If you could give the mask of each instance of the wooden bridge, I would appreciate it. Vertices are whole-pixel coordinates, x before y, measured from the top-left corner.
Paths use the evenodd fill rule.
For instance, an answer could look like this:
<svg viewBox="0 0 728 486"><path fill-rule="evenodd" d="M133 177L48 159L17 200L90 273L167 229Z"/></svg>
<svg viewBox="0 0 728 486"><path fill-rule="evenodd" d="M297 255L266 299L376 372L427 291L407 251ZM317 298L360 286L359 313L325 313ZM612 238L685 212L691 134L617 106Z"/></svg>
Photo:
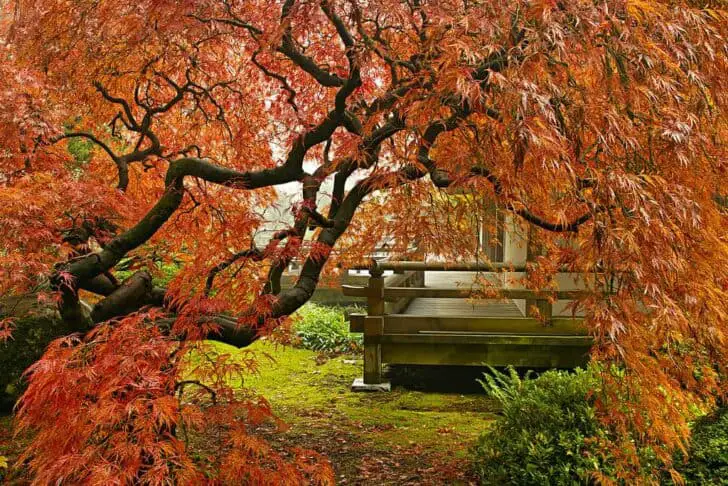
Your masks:
<svg viewBox="0 0 728 486"><path fill-rule="evenodd" d="M535 368L568 368L585 364L592 339L587 336L581 317L554 315L552 301L577 299L584 291L536 291L523 289L503 288L499 292L503 299L473 299L483 290L474 284L475 272L494 283L502 283L503 272L523 272L526 268L499 264L447 264L412 262L384 262L368 267L370 274L367 286L342 285L343 295L367 298L367 314L354 314L350 316L352 332L364 332L364 378L355 382L354 389L375 389L383 387L382 364L463 365L513 366ZM534 305L539 309L540 319L526 315L526 310ZM394 271L393 275L385 276L385 271Z"/></svg>

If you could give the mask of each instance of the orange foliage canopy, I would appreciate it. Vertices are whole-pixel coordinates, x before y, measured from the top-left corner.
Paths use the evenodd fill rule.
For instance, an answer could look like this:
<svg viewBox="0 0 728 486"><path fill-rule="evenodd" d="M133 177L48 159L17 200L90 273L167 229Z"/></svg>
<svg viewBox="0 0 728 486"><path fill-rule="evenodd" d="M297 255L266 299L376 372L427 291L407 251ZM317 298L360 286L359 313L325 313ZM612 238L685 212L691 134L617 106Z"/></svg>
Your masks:
<svg viewBox="0 0 728 486"><path fill-rule="evenodd" d="M223 340L244 346L266 325L293 312L309 298L324 273L337 271L332 262L358 261L386 237L402 252L415 239L429 254L482 259L465 222L492 201L533 227L544 250L529 278L541 286L561 267L595 274L594 294L580 302L597 343L592 356L605 364L605 393L599 400L604 420L626 440L610 446L624 458L619 474L630 478L634 443L652 445L665 462L687 435L688 404L725 398L728 357L728 218L721 197L727 192L726 119L728 60L726 13L707 2L618 0L420 1L416 0L264 1L254 0L11 1L2 13L0 115L0 232L0 292L24 292L49 278L64 317L84 331L149 303L198 316L177 327L177 337L199 338L204 309L223 309L241 318L214 321ZM141 272L120 283L113 273L128 262L153 272L163 263L182 267L167 289L153 288L150 274ZM23 409L31 426L43 421L36 409L50 392L32 384ZM304 263L295 287L281 290L280 275L294 257ZM473 196L452 207L438 203L439 190L464 187ZM103 297L89 314L78 301L80 289ZM71 359L66 345L56 345L46 360ZM90 143L91 155L83 158L69 144ZM84 339L90 342L115 331L103 326ZM166 375L159 386L174 388ZM288 205L281 192L295 196ZM107 348L124 358L124 349Z"/></svg>

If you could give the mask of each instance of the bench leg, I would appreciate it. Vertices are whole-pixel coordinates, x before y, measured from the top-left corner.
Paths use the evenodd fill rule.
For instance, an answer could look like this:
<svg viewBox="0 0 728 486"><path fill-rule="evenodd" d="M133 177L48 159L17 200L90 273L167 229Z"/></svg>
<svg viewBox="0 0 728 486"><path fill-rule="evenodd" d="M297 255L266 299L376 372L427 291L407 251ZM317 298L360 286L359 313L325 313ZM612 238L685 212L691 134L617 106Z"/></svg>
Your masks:
<svg viewBox="0 0 728 486"><path fill-rule="evenodd" d="M390 383L383 383L382 372L381 337L384 332L384 322L385 302L383 298L384 280L380 271L370 277L368 287L368 315L364 322L364 371L363 378L355 380L352 386L352 391L390 391Z"/></svg>
<svg viewBox="0 0 728 486"><path fill-rule="evenodd" d="M367 344L365 341L364 352L364 377L355 379L352 385L352 391L358 392L387 391L391 391L391 383L383 381L382 373L381 348L381 344Z"/></svg>
<svg viewBox="0 0 728 486"><path fill-rule="evenodd" d="M381 349L381 345L377 343L378 344L364 344L364 383L369 384L378 384L382 382L382 372Z"/></svg>
<svg viewBox="0 0 728 486"><path fill-rule="evenodd" d="M370 317L365 320L364 333L364 373L363 378L356 379L352 385L352 391L391 391L391 384L383 380L382 371L382 359L380 338L383 333L383 318L379 317Z"/></svg>

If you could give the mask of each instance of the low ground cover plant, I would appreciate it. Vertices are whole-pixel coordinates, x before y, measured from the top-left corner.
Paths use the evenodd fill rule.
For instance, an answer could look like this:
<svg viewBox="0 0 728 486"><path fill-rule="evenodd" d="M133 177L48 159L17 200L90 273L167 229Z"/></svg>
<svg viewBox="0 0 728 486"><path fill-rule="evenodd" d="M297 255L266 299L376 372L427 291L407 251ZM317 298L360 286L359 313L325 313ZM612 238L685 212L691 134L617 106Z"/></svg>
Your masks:
<svg viewBox="0 0 728 486"><path fill-rule="evenodd" d="M728 406L723 406L722 408L697 420L692 426L691 442L687 461L678 458L676 467L688 485L713 485L728 486Z"/></svg>
<svg viewBox="0 0 728 486"><path fill-rule="evenodd" d="M363 344L362 334L349 332L349 323L347 319L347 309L342 307L334 307L308 303L294 314L291 328L292 334L292 343L296 346L321 352L336 353L354 352L360 350Z"/></svg>
<svg viewBox="0 0 728 486"><path fill-rule="evenodd" d="M613 457L598 448L598 444L615 439L597 417L594 401L600 390L600 381L596 367L571 371L551 370L535 376L531 371L522 376L512 367L503 372L491 368L480 381L487 394L498 402L502 410L492 427L482 434L472 450L474 470L483 485L565 485L598 484L598 479L622 484L616 477ZM675 459L674 466L687 485L728 485L728 407L723 407L712 413L699 418L693 423L688 459L679 454ZM655 455L650 447L637 447L645 484L656 484L653 472L660 468ZM658 484L678 484L672 476L664 472Z"/></svg>
<svg viewBox="0 0 728 486"><path fill-rule="evenodd" d="M564 485L589 483L591 471L603 469L605 464L590 450L589 439L600 436L603 432L595 414L594 406L586 399L588 392L597 386L597 381L591 372L579 369L572 373L560 371L548 371L533 379L530 373L522 378L512 367L504 373L493 369L485 375L481 383L487 393L499 402L503 412L491 429L482 435L473 450L476 474L484 484L541 485Z"/></svg>

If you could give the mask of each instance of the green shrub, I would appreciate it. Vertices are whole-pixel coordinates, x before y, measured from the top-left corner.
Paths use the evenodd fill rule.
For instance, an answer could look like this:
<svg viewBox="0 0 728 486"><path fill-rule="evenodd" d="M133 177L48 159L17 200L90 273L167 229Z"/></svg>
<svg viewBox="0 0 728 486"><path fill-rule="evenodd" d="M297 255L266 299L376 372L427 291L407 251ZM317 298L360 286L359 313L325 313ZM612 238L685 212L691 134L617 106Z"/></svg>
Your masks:
<svg viewBox="0 0 728 486"><path fill-rule="evenodd" d="M688 463L681 464L680 458L676 462L676 468L681 474L688 485L728 485L728 406L720 409L714 413L701 418L693 424Z"/></svg>
<svg viewBox="0 0 728 486"><path fill-rule="evenodd" d="M344 309L339 307L330 307L308 303L296 312L293 316L294 320L292 328L295 337L294 342L301 347L317 351L340 353L358 350L362 345L362 334L349 333L349 324L346 319Z"/></svg>
<svg viewBox="0 0 728 486"><path fill-rule="evenodd" d="M0 413L10 411L18 398L25 388L25 381L22 377L23 372L32 364L41 357L49 343L59 337L69 334L71 330L67 323L63 322L54 305L49 302L39 303L37 294L26 294L15 296L11 296L0 299L0 321L4 318L12 318L12 337L5 341L0 341Z"/></svg>
<svg viewBox="0 0 728 486"><path fill-rule="evenodd" d="M593 372L578 369L572 373L561 371L548 371L532 379L529 373L522 379L514 369L510 368L506 374L493 370L481 382L487 393L498 401L502 408L502 413L489 431L482 435L473 450L475 471L483 484L540 485L557 485L590 484L590 472L598 470L605 474L603 462L590 451L590 438L603 437L604 432L596 416L593 404L587 399L588 393L598 387L598 380Z"/></svg>

